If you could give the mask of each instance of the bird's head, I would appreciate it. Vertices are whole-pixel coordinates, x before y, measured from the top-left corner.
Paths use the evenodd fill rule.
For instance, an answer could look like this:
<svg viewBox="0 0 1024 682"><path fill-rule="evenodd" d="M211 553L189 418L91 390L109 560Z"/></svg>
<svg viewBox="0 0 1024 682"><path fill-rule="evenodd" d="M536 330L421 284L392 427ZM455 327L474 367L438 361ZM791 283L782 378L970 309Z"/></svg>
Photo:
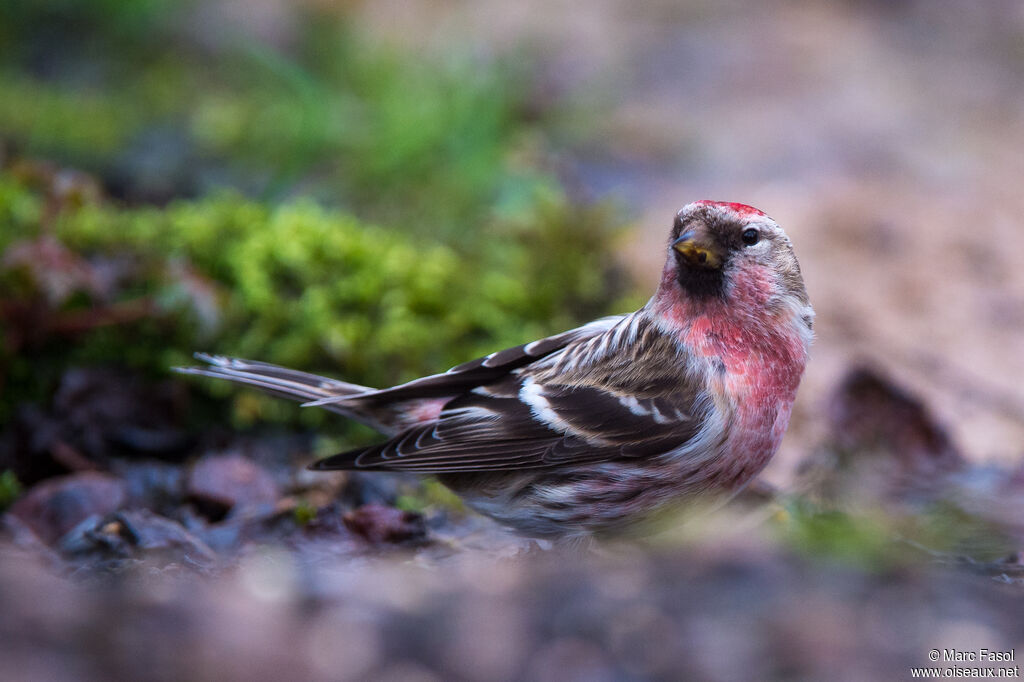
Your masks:
<svg viewBox="0 0 1024 682"><path fill-rule="evenodd" d="M759 298L766 303L773 299L788 299L797 304L808 305L808 299L800 269L789 238L777 223L760 210L743 204L702 200L684 206L676 215L669 243L669 253L663 286L677 286L685 298L692 300L709 299L729 300L738 296Z"/></svg>

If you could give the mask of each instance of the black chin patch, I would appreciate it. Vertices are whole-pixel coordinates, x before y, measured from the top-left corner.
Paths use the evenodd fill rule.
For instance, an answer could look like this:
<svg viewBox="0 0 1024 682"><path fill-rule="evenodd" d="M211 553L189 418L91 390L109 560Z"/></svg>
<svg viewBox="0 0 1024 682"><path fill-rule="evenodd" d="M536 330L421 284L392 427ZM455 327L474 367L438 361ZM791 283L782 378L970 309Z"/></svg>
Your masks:
<svg viewBox="0 0 1024 682"><path fill-rule="evenodd" d="M725 291L725 281L722 269L718 268L706 268L689 264L681 255L677 255L677 281L683 290L691 297L698 298L724 297Z"/></svg>

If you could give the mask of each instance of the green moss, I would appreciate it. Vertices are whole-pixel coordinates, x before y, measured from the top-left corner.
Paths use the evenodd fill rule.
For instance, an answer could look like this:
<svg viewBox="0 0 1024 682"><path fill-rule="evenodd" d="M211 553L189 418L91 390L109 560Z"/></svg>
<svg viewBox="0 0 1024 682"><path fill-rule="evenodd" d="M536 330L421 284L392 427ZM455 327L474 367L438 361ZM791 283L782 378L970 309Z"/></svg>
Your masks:
<svg viewBox="0 0 1024 682"><path fill-rule="evenodd" d="M406 491L398 496L395 502L396 507L405 511L424 513L434 510L442 510L460 513L465 512L465 506L458 496L434 478L427 477L420 480L416 487Z"/></svg>
<svg viewBox="0 0 1024 682"><path fill-rule="evenodd" d="M849 562L869 568L885 568L897 564L906 553L906 548L897 544L898 535L893 520L883 515L853 515L836 510L820 508L804 500L794 498L785 506L784 511L778 518L782 539L794 548L811 556Z"/></svg>
<svg viewBox="0 0 1024 682"><path fill-rule="evenodd" d="M132 132L138 129L141 123L131 109L95 90L71 90L35 81L16 74L0 73L0 91L4 91L4 97L0 98L0 121L5 134L16 139L25 146L38 152L51 152L64 155L69 159L87 158L100 154L113 154L129 140Z"/></svg>
<svg viewBox="0 0 1024 682"><path fill-rule="evenodd" d="M503 346L524 342L603 313L621 290L612 254L614 216L601 208L574 205L553 191L535 197L532 210L512 220L495 218L481 226L481 238L449 243L367 224L346 213L322 207L307 198L269 207L232 193L173 203L164 208L127 208L104 202L63 207L45 231L41 222L41 192L0 173L0 216L5 216L2 243L29 243L45 233L55 237L82 270L117 274L113 286L99 293L87 286L88 276L55 299L43 295L53 271L10 265L0 271L0 285L17 292L20 303L38 308L54 325L30 341L10 338L2 366L9 383L2 400L8 405L43 394L65 368L76 364L127 365L162 375L170 365L187 362L194 349L233 354L345 377L371 386L389 385L448 367ZM216 398L235 396L234 415L243 421L294 419L298 408L215 382L199 382ZM141 305L147 314L111 325L103 321L110 310ZM61 320L69 316L96 321L69 335L61 333ZM301 418L319 425L325 413L306 409Z"/></svg>
<svg viewBox="0 0 1024 682"><path fill-rule="evenodd" d="M0 475L0 512L6 510L10 505L21 493L22 489L21 485L13 471L5 470Z"/></svg>
<svg viewBox="0 0 1024 682"><path fill-rule="evenodd" d="M45 399L63 369L76 364L123 364L161 375L196 349L241 355L318 371L377 386L401 381L610 312L625 289L612 263L614 213L568 198L552 168L544 102L537 103L527 72L528 60L435 50L409 51L358 34L342 9L289 8L278 46L231 31L211 32L196 19L194 2L107 0L96 3L16 0L0 29L0 132L21 153L92 172L110 193L136 205L57 201L54 187L24 184L12 170L0 174L0 249L48 234L64 246L80 273L93 269L106 288L73 278L54 287L53 276L24 264L0 268L10 324L0 328L0 375L5 381L0 416L20 401ZM295 418L296 408L211 382L203 388L218 403L233 395L230 413L240 422ZM301 419L319 424L324 413L307 409Z"/></svg>
<svg viewBox="0 0 1024 682"><path fill-rule="evenodd" d="M965 510L950 500L940 499L930 504L909 520L904 535L914 543L932 552L957 556L965 556L978 561L998 561L1017 551L1018 547L1011 529L1001 525L995 520Z"/></svg>
<svg viewBox="0 0 1024 682"><path fill-rule="evenodd" d="M805 499L792 498L776 520L782 539L797 550L819 558L835 559L871 568L883 569L914 562L922 557L983 562L999 561L1016 550L1011 533L996 522L968 512L948 501L939 500L919 507L878 506L872 509L842 510L822 507Z"/></svg>
<svg viewBox="0 0 1024 682"><path fill-rule="evenodd" d="M306 526L316 518L317 510L310 502L304 499L300 499L297 503L293 511L293 520L300 526Z"/></svg>

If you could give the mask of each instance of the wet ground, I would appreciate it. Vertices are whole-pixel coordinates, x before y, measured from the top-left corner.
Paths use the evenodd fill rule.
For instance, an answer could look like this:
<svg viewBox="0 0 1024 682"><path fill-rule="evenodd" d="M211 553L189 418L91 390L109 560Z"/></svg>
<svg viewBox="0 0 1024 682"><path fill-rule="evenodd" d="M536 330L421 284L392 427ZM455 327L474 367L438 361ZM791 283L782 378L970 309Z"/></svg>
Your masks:
<svg viewBox="0 0 1024 682"><path fill-rule="evenodd" d="M8 551L0 565L0 584L6 610L0 618L0 667L6 679L41 680L118 679L320 680L363 679L400 680L485 679L591 680L636 679L904 679L912 666L926 666L930 649L1009 650L1024 641L1020 590L961 574L920 568L869 573L797 559L769 548L721 548L714 550L624 552L569 562L544 553L505 559L466 554L460 559L427 566L406 553L360 561L305 563L283 551L255 553L231 571L198 580L187 571L143 565L116 578L63 579L30 566Z"/></svg>

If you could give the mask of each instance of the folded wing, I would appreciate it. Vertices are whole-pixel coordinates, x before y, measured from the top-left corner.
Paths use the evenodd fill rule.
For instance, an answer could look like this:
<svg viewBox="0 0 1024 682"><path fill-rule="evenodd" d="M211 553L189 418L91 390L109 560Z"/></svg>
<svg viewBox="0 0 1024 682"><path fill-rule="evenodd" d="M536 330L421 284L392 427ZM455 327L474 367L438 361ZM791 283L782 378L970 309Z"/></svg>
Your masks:
<svg viewBox="0 0 1024 682"><path fill-rule="evenodd" d="M648 335L659 333L654 329L642 329L626 347L602 336L620 334L623 330L611 327L600 334L578 338L539 362L512 367L487 384L475 386L446 404L435 421L416 425L384 443L330 457L313 464L314 469L398 470L425 473L497 471L658 456L684 446L696 437L711 402L696 387L696 381L687 380L685 358L655 352L660 343ZM565 355L574 357L571 368L559 366ZM413 384L389 390L400 394ZM594 350L588 357L586 343ZM428 384L434 376L421 381Z"/></svg>

